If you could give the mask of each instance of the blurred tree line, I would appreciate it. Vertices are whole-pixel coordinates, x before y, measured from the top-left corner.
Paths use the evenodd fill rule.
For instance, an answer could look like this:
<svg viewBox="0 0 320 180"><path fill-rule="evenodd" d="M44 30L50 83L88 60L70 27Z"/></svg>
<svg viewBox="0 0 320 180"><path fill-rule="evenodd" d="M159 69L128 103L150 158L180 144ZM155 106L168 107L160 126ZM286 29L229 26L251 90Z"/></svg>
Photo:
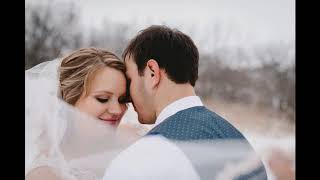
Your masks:
<svg viewBox="0 0 320 180"><path fill-rule="evenodd" d="M285 112L290 120L295 121L295 53L294 42L287 43L266 44L253 48L249 54L246 49L239 47L226 47L214 49L212 53L202 53L200 47L200 58L199 79L196 86L196 90L202 98L221 98L226 101L242 103L268 107L280 112ZM26 15L25 34L25 68L26 70L42 62L55 59L64 55L69 52L82 47L99 47L108 49L120 56L130 38L134 36L137 31L131 25L114 23L106 20L101 30L93 29L88 33L83 33L82 28L79 24L78 9L71 4L64 4L59 8L55 8L49 3L44 5L26 4L25 11ZM250 67L233 67L228 64L226 59L231 57L234 60L241 62L253 57L255 60L260 62L260 66ZM284 66L279 62L287 61L291 63Z"/></svg>

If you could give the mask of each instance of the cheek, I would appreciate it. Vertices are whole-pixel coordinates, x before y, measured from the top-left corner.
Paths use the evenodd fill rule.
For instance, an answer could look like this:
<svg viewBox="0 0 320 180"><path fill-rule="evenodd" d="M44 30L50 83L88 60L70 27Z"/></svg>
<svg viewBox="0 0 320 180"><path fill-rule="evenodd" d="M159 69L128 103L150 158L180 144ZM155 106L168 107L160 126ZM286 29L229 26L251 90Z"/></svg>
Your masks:
<svg viewBox="0 0 320 180"><path fill-rule="evenodd" d="M136 92L135 85L136 84L132 83L131 82L130 87L129 89L131 98L133 98L134 99L136 95L135 92L136 94L135 90Z"/></svg>
<svg viewBox="0 0 320 180"><path fill-rule="evenodd" d="M78 102L75 106L76 107L81 111L86 113L94 117L99 117L105 110L106 109L102 104L97 102L93 99L86 98Z"/></svg>
<svg viewBox="0 0 320 180"><path fill-rule="evenodd" d="M135 81L137 82L132 83L130 87L130 94L134 101L141 100L141 96L142 98L144 94L143 88L143 84L139 81Z"/></svg>
<svg viewBox="0 0 320 180"><path fill-rule="evenodd" d="M106 105L99 103L95 103L90 107L91 109L92 115L98 118L100 116L104 113L105 113L107 109L106 106Z"/></svg>

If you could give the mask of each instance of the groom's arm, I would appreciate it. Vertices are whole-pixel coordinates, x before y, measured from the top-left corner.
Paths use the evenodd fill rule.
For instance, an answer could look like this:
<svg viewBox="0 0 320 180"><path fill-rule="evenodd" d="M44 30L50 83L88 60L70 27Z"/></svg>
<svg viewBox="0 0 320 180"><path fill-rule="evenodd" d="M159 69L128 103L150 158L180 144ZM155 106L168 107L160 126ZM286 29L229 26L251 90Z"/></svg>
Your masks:
<svg viewBox="0 0 320 180"><path fill-rule="evenodd" d="M116 180L149 179L157 180L170 179L175 179L198 180L200 179L189 160L180 149L170 142L164 138L157 136L148 136L141 139L127 149L121 153L111 162L110 166L106 170L103 180L118 179Z"/></svg>

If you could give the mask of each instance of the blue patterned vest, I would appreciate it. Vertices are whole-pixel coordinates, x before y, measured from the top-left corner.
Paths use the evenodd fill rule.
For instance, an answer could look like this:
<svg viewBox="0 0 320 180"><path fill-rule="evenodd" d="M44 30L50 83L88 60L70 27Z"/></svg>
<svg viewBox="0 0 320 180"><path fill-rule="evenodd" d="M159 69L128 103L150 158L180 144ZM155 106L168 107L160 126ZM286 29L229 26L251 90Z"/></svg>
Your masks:
<svg viewBox="0 0 320 180"><path fill-rule="evenodd" d="M227 121L215 113L209 110L203 106L197 106L180 111L164 120L164 121L152 129L147 135L161 135L175 143L183 141L183 142L195 140L205 140L214 143L216 143L212 140L240 140L245 143L248 148L253 151L252 147L242 134L233 126ZM195 155L202 152L189 151L189 150L178 145L183 152L184 152L191 162L202 180L213 179L217 173L213 173L214 171L218 172L222 170L223 167L216 167L214 162L204 165L198 165L195 161L200 158L195 157ZM267 179L267 175L264 167L261 161L261 165L256 169L248 173L243 174L236 178L237 180L252 179L259 179L263 180Z"/></svg>

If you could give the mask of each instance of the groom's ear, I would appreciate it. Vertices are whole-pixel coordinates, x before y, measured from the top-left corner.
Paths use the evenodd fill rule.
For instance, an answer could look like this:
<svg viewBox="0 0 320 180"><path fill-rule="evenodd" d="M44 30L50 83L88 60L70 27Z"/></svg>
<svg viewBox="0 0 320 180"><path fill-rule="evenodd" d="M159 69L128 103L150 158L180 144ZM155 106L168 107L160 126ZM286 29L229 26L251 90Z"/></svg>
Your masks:
<svg viewBox="0 0 320 180"><path fill-rule="evenodd" d="M153 88L157 86L159 84L161 75L159 66L156 60L152 59L151 59L147 61L146 67L145 76L147 76L151 83L152 87Z"/></svg>

